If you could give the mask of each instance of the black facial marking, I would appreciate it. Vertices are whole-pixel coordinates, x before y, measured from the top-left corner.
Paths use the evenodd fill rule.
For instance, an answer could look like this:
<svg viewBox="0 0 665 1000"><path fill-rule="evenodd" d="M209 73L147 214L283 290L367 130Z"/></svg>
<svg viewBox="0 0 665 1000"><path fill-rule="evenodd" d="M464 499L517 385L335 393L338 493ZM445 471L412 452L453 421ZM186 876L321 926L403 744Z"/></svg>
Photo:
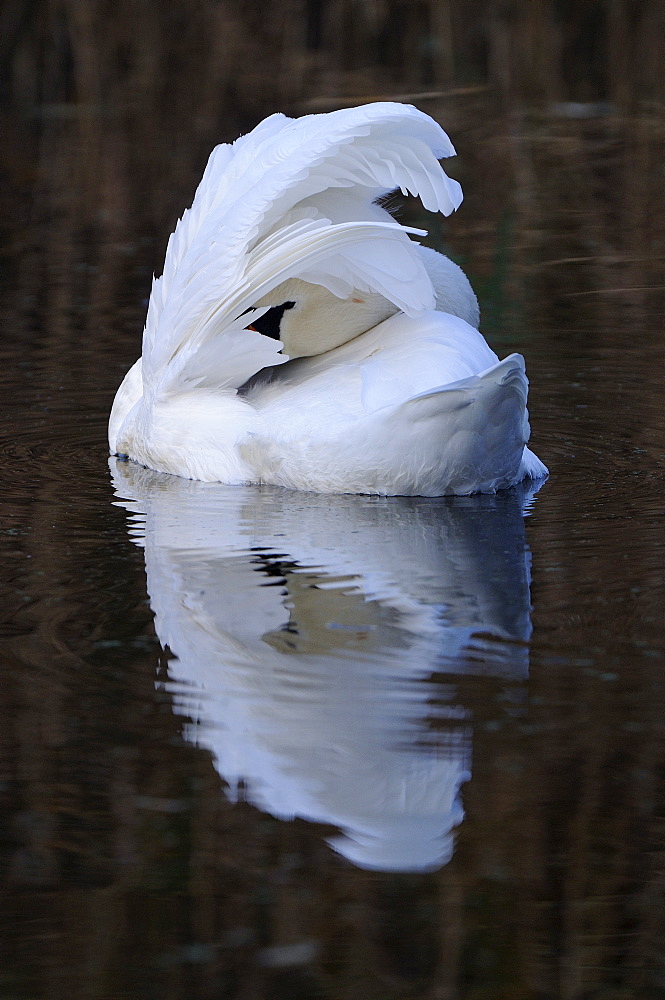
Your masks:
<svg viewBox="0 0 665 1000"><path fill-rule="evenodd" d="M261 317L252 321L251 326L261 334L276 340L280 340L280 326L283 315L285 311L294 307L295 301L288 301L277 306L272 307Z"/></svg>

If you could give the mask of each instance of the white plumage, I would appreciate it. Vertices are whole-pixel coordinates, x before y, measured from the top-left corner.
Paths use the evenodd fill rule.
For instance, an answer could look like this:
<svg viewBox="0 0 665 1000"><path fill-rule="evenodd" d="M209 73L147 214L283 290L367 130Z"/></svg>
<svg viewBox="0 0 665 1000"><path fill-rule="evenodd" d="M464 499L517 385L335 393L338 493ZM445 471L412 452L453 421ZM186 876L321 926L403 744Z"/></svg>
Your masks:
<svg viewBox="0 0 665 1000"><path fill-rule="evenodd" d="M426 209L449 214L462 202L460 185L446 176L437 159L455 153L446 134L430 117L410 106L381 103L293 120L275 114L232 145L214 149L194 199L169 240L162 277L154 280L140 357L117 392L109 423L110 452L125 455L148 467L188 478L229 483L267 483L314 491L436 495L495 490L548 471L528 449L527 386L522 357L513 354L501 363L477 330L478 306L466 277L451 261L409 239L423 232L399 226L375 201L395 188L419 196Z"/></svg>

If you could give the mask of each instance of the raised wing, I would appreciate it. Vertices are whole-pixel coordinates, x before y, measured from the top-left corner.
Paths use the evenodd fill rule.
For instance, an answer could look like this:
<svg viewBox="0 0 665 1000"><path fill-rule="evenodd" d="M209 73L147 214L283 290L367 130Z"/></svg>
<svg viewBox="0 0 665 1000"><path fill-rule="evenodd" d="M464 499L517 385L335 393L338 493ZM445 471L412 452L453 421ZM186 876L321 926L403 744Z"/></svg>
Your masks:
<svg viewBox="0 0 665 1000"><path fill-rule="evenodd" d="M163 276L154 281L144 334L143 375L147 391L168 392L200 383L205 368L206 381L236 387L260 368L286 360L279 343L247 332L241 314L284 279L295 276L324 285L337 295L347 295L352 288L379 292L408 314L433 306L431 283L406 229L396 223L374 200L395 188L419 196L428 210L450 214L462 199L460 185L446 176L437 159L455 153L446 133L429 116L407 105L379 103L295 120L274 114L233 145L214 149L190 210L185 212L168 243Z"/></svg>

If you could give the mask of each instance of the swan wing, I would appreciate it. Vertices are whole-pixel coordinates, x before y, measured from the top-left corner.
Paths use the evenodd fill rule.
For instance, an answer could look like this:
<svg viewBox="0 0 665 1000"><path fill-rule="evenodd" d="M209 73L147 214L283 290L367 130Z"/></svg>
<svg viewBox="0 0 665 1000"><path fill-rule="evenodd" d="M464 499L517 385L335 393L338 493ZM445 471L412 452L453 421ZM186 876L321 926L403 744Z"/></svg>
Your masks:
<svg viewBox="0 0 665 1000"><path fill-rule="evenodd" d="M512 354L482 373L413 397L397 408L392 417L398 427L409 427L415 432L415 441L433 442L445 440L445 451L440 462L431 464L429 468L431 481L429 494L488 492L514 485L524 476L521 466L530 431L527 408L528 384L522 355ZM426 455L422 467L428 468Z"/></svg>
<svg viewBox="0 0 665 1000"><path fill-rule="evenodd" d="M347 492L430 496L491 492L516 484L525 474L523 464L529 430L526 408L527 384L522 356L512 355L484 371L414 395L398 403L388 403L375 409L376 399L366 408L360 372L340 372L327 399L317 400L317 412L307 414L310 426L316 421L323 433L314 436L293 410L281 421L280 400L269 403L265 431L248 438L242 455L255 470L260 481L326 493ZM401 391L398 385L387 385L386 395ZM350 392L355 378L356 393Z"/></svg>
<svg viewBox="0 0 665 1000"><path fill-rule="evenodd" d="M183 216L168 244L163 275L154 281L143 340L143 375L146 386L164 394L201 379L204 357L194 362L196 351L207 351L207 378L231 386L263 367L283 362L278 342L246 336L247 319L240 316L262 295L290 276L325 284L338 295L353 287L381 293L410 315L433 304L432 286L416 247L374 200L397 187L421 198L426 208L448 214L462 201L459 184L446 176L437 159L455 153L446 133L429 116L409 106L385 102L294 120L275 114L238 142L214 149L191 208ZM222 338L218 347L209 347L215 338Z"/></svg>

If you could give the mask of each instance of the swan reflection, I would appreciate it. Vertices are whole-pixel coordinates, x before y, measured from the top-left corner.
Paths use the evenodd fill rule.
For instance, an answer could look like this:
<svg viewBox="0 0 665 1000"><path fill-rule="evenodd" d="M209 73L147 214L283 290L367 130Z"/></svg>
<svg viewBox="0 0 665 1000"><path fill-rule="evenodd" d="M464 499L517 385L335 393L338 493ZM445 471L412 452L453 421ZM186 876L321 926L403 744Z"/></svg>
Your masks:
<svg viewBox="0 0 665 1000"><path fill-rule="evenodd" d="M242 782L246 799L279 818L300 817L339 828L331 846L358 866L382 870L415 871L437 868L452 856L454 827L463 819L459 788L471 775L471 719L456 699L455 674L491 674L513 682L526 678L529 634L529 561L522 514L533 493L523 489L490 496L432 499L306 494L269 487L228 487L182 480L111 459L116 493L130 514L130 535L144 548L148 590L159 640L175 654L169 665L169 685L176 711L186 716L185 735L210 749L232 797Z"/></svg>

